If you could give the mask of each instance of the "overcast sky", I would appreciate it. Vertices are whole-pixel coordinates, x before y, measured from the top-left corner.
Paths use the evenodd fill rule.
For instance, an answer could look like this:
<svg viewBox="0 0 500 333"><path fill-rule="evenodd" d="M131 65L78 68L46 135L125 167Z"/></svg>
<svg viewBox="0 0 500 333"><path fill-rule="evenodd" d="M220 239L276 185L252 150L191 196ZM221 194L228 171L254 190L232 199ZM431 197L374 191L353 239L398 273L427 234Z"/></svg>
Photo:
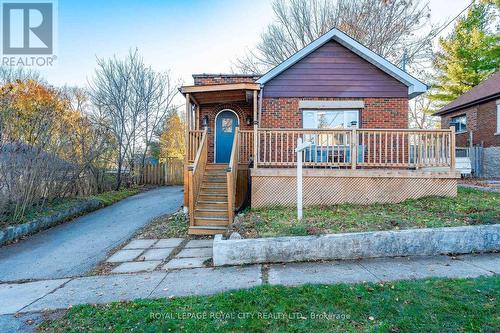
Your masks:
<svg viewBox="0 0 500 333"><path fill-rule="evenodd" d="M231 60L244 53L246 48L251 48L259 39L260 34L272 19L271 0L180 0L58 0L58 30L57 63L55 67L41 72L52 85L76 85L83 86L92 77L97 57L125 56L130 48L138 47L146 63L159 70L171 70L173 76L182 79L187 85L192 83L191 73L211 73L230 72ZM432 22L446 22L467 6L470 0L430 0Z"/></svg>

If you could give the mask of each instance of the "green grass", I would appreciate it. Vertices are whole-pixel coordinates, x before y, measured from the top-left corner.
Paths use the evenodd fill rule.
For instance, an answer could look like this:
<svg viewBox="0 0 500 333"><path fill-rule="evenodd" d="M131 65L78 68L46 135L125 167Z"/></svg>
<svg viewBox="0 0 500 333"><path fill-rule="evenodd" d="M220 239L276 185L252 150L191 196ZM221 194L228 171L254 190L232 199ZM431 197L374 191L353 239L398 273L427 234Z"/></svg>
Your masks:
<svg viewBox="0 0 500 333"><path fill-rule="evenodd" d="M42 208L34 207L27 209L23 217L17 221L14 222L8 215L4 215L0 220L0 229L12 225L26 223L38 218L52 215L65 210L74 206L83 200L96 199L100 201L103 206L108 206L127 197L134 195L142 191L142 188L138 187L133 187L131 188L124 188L118 191L110 191L102 193L98 195L88 197L66 198L58 199L50 203L45 204Z"/></svg>
<svg viewBox="0 0 500 333"><path fill-rule="evenodd" d="M124 199L127 197L140 193L142 189L138 187L132 187L130 188L125 188L121 189L118 191L112 191L104 192L100 194L93 196L90 198L95 198L99 200L103 203L104 206L107 206Z"/></svg>
<svg viewBox="0 0 500 333"><path fill-rule="evenodd" d="M266 286L208 296L153 300L138 300L133 302L77 306L68 311L62 318L52 322L45 322L39 327L38 332L235 332L478 332L494 332L500 325L498 302L500 295L500 276L472 279L433 279L382 284L332 285L307 285L299 287ZM322 319L313 319L322 313L328 315ZM273 317L264 319L264 315Z"/></svg>
<svg viewBox="0 0 500 333"><path fill-rule="evenodd" d="M397 204L384 204L362 205L345 204L332 206L304 208L304 219L300 223L296 219L296 212L295 208L278 207L255 209L246 212L234 229L246 237L265 237L291 235L309 235L331 233L368 231L436 227L444 227L496 223L500 222L500 194L459 188L457 197L430 197L405 201Z"/></svg>

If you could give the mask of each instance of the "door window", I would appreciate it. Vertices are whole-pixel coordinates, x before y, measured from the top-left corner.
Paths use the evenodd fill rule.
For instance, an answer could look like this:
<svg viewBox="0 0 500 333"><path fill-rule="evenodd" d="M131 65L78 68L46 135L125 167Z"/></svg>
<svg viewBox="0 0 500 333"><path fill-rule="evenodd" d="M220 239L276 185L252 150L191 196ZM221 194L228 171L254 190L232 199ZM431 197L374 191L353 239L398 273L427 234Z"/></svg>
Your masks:
<svg viewBox="0 0 500 333"><path fill-rule="evenodd" d="M222 121L222 131L225 133L232 133L233 131L233 119L229 118L223 118Z"/></svg>

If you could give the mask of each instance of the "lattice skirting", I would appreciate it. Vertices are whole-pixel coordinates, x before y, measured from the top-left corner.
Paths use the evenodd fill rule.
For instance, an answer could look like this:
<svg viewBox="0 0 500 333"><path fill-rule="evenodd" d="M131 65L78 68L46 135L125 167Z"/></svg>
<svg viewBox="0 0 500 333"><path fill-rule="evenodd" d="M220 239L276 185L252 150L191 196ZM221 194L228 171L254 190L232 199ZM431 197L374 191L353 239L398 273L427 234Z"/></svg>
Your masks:
<svg viewBox="0 0 500 333"><path fill-rule="evenodd" d="M436 174L441 178L432 178L427 174L421 178L414 174L405 177L400 174L393 178L387 173L371 177L343 176L337 176L327 177L324 173L320 176L307 175L303 179L303 195L304 205L329 205L343 203L368 204L375 203L395 203L412 198L419 198L427 196L457 196L457 178L448 174ZM292 206L296 204L296 178L289 175L281 176L272 173L267 177L264 172L259 172L259 175L252 175L252 207L256 208L275 205Z"/></svg>

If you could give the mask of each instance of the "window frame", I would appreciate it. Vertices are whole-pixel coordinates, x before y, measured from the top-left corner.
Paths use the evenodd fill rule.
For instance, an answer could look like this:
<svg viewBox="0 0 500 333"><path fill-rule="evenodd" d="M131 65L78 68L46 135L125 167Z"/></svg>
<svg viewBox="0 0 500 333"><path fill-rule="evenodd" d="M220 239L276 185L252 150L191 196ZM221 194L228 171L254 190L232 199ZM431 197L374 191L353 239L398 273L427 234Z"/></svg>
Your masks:
<svg viewBox="0 0 500 333"><path fill-rule="evenodd" d="M360 120L360 110L352 109L304 109L306 110L302 110L302 128L305 129L318 129L318 113L321 112L343 112L343 124L342 129L352 128L353 127L346 123L347 119L346 120L346 115L349 113L356 113L357 125L358 129L359 128ZM305 114L310 112L314 113L314 126L316 127L304 127L304 124ZM332 128L330 129L334 129L336 128Z"/></svg>
<svg viewBox="0 0 500 333"><path fill-rule="evenodd" d="M450 119L450 120L453 124L455 122L454 119L460 118L464 118L465 120L465 129L460 130L456 130L455 134L458 134L467 133L468 129L467 122L467 115L465 114L459 114L461 115L453 116ZM460 122L459 124L461 124Z"/></svg>
<svg viewBox="0 0 500 333"><path fill-rule="evenodd" d="M496 101L496 131L495 135L500 135L500 99Z"/></svg>

